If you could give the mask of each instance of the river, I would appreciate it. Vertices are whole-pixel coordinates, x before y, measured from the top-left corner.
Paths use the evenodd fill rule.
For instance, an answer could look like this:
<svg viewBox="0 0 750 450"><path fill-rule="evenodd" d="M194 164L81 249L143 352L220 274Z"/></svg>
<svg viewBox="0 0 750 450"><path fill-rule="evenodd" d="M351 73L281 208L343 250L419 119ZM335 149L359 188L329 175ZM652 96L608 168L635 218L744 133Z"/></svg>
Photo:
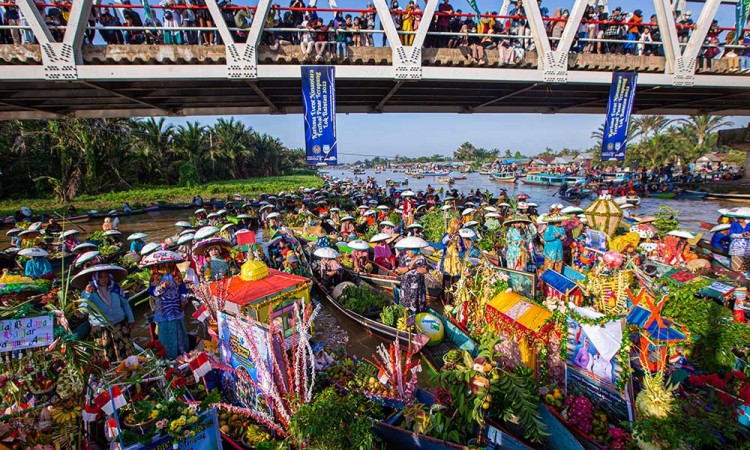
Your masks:
<svg viewBox="0 0 750 450"><path fill-rule="evenodd" d="M327 337L336 342L344 343L349 354L365 357L370 357L380 340L368 334L360 327L323 301L323 310L318 322L318 330L325 333ZM667 200L644 198L636 212L640 215L654 215L661 205L668 205L679 212L679 219L683 227L692 231L700 231L700 221L714 222L717 216L716 209L737 206L731 202L682 200ZM532 197L529 201L539 203L539 212L546 212L552 203L562 202L556 197L557 188L498 182L493 181L487 176L476 173L469 173L466 180L457 180L454 187L460 191L465 191L479 189L483 192L487 190L496 195L502 189L506 189L509 195L514 196L524 192ZM148 234L147 241L160 241L175 234L176 230L174 223L180 220L188 220L193 210L173 210L153 212L129 217L121 217L120 229L125 237L134 232L143 232ZM422 179L410 179L408 187L416 191L425 189L430 185L436 188L448 188L447 184L439 182L436 177L426 177ZM134 334L139 344L145 344L147 332L143 319L149 308L143 304L136 312L140 325ZM360 177L373 176L380 185L388 179L401 182L408 176L387 170L377 174L371 170L365 175ZM78 225L84 237L91 232L101 230L102 219L96 219ZM327 170L327 174L341 178L353 178L351 171L334 170ZM0 249L9 246L9 240L3 232L0 236ZM591 201L584 201L580 206L585 208ZM319 295L313 290L313 298Z"/></svg>

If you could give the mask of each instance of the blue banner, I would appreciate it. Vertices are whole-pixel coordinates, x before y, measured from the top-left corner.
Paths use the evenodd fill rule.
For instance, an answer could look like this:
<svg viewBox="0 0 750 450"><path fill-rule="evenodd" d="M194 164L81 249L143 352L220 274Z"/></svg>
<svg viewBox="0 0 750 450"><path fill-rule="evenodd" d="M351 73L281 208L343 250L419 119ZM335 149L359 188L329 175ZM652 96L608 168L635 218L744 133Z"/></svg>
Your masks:
<svg viewBox="0 0 750 450"><path fill-rule="evenodd" d="M308 165L315 165L323 163L327 165L337 165L336 115L335 110L335 66L302 66L302 93L304 109L306 154L306 161Z"/></svg>
<svg viewBox="0 0 750 450"><path fill-rule="evenodd" d="M602 142L601 161L615 160L623 161L625 156L628 132L628 126L636 90L637 72L614 72L610 90L605 127Z"/></svg>

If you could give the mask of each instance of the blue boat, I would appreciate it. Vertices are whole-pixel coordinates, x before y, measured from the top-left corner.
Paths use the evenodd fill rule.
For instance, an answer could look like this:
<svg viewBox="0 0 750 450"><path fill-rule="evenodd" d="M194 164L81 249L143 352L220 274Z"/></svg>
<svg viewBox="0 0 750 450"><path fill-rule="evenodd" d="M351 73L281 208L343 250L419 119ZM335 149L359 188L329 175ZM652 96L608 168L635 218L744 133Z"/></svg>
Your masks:
<svg viewBox="0 0 750 450"><path fill-rule="evenodd" d="M449 176L451 172L449 171L424 171L419 174L422 176L438 176L442 177Z"/></svg>
<svg viewBox="0 0 750 450"><path fill-rule="evenodd" d="M425 346L421 352L421 356L428 366L434 373L438 374L441 370L444 364L443 356L451 350L466 350L470 352L472 356L476 356L478 352L477 344L461 329L448 319L432 309L428 308L428 312L434 315L440 319L443 325L445 332L445 337L441 343L435 346Z"/></svg>
<svg viewBox="0 0 750 450"><path fill-rule="evenodd" d="M709 193L705 191L688 190L684 190L677 195L677 199L690 199L701 200L705 198Z"/></svg>
<svg viewBox="0 0 750 450"><path fill-rule="evenodd" d="M541 173L536 174L530 174L521 179L522 183L531 185L552 186L561 186L564 182L571 186L579 182L585 181L585 178L572 176L565 176L557 174Z"/></svg>

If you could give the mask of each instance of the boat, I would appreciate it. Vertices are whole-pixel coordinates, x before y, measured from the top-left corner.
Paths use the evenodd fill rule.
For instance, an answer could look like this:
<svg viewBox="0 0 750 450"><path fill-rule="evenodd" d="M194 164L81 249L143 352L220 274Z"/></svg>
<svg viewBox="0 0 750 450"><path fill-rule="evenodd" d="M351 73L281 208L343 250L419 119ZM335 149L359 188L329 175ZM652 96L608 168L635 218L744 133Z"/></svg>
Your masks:
<svg viewBox="0 0 750 450"><path fill-rule="evenodd" d="M481 175L490 175L491 173L490 171L486 170L480 170L478 173Z"/></svg>
<svg viewBox="0 0 750 450"><path fill-rule="evenodd" d="M157 204L148 207L137 209L132 210L126 213L122 210L116 210L117 216L130 216L142 214L150 212L156 212L160 210L160 206ZM88 215L91 219L103 218L109 215L109 212L90 211Z"/></svg>
<svg viewBox="0 0 750 450"><path fill-rule="evenodd" d="M710 199L715 199L733 201L745 201L750 202L750 194L740 193L721 193L723 194L715 193L709 193L703 198Z"/></svg>
<svg viewBox="0 0 750 450"><path fill-rule="evenodd" d="M448 178L438 178L438 181L441 182L451 185L455 183L455 179L452 177Z"/></svg>
<svg viewBox="0 0 750 450"><path fill-rule="evenodd" d="M455 180L457 181L461 180L465 180L468 178L465 176L455 176L457 177L452 177L454 181Z"/></svg>
<svg viewBox="0 0 750 450"><path fill-rule="evenodd" d="M750 287L750 278L744 274L736 271L731 268L731 258L728 253L722 250L711 246L710 242L705 240L700 240L696 246L697 252L704 258L709 259L713 273L716 275L724 276L729 279L737 282L746 287Z"/></svg>
<svg viewBox="0 0 750 450"><path fill-rule="evenodd" d="M331 291L315 275L312 280L332 305L350 319L359 324L372 333L392 343L396 338L402 346L407 346L411 343L414 353L419 352L426 344L430 340L427 336L421 333L408 333L393 327L388 326L372 318L361 315L348 309L334 298ZM356 277L352 280L345 280L354 282L358 284L364 283L369 286L361 277Z"/></svg>
<svg viewBox="0 0 750 450"><path fill-rule="evenodd" d="M430 176L445 177L450 175L450 171L422 171L419 175L426 176Z"/></svg>
<svg viewBox="0 0 750 450"><path fill-rule="evenodd" d="M669 191L670 192L660 192L648 193L647 196L652 198L669 199L673 199L678 195L676 194L678 193Z"/></svg>
<svg viewBox="0 0 750 450"><path fill-rule="evenodd" d="M490 174L492 180L500 182L509 182L514 183L518 179L517 175L513 172L494 172Z"/></svg>
<svg viewBox="0 0 750 450"><path fill-rule="evenodd" d="M375 273L351 272L375 287L388 293L393 294L395 288L400 287L400 281L396 273L388 269L373 262L372 264L376 271ZM438 302L442 294L442 286L435 282L430 282L428 278L426 282L427 288L427 302Z"/></svg>
<svg viewBox="0 0 750 450"><path fill-rule="evenodd" d="M605 183L609 184L611 183L615 185L622 184L629 181L633 179L633 174L630 172L617 172L613 173L602 173L602 179Z"/></svg>
<svg viewBox="0 0 750 450"><path fill-rule="evenodd" d="M191 209L195 206L191 203L177 203L161 202L158 204L161 210L176 210Z"/></svg>
<svg viewBox="0 0 750 450"><path fill-rule="evenodd" d="M366 173L367 172L363 169L354 169L353 172L354 175L362 175Z"/></svg>
<svg viewBox="0 0 750 450"><path fill-rule="evenodd" d="M440 319L443 325L445 332L443 341L439 344L434 346L427 346L422 349L421 354L422 358L430 369L435 375L439 374L444 364L443 356L451 350L467 350L475 357L478 351L477 345L464 331L450 320L429 307L427 312L434 315Z"/></svg>
<svg viewBox="0 0 750 450"><path fill-rule="evenodd" d="M705 191L688 190L684 190L677 195L677 198L682 199L691 199L700 200L705 198L709 193Z"/></svg>
<svg viewBox="0 0 750 450"><path fill-rule="evenodd" d="M62 225L82 223L89 222L90 218L88 214L83 214L85 215L81 215L66 217L61 219L57 219L57 222L61 224Z"/></svg>
<svg viewBox="0 0 750 450"><path fill-rule="evenodd" d="M560 186L564 183L572 185L586 180L580 177L565 176L556 174L542 173L537 174L529 174L520 180L525 184L547 186Z"/></svg>
<svg viewBox="0 0 750 450"><path fill-rule="evenodd" d="M636 195L631 195L633 196L620 196L613 199L613 200L616 204L621 206L627 204L635 205L639 205L641 203L641 199L640 197Z"/></svg>

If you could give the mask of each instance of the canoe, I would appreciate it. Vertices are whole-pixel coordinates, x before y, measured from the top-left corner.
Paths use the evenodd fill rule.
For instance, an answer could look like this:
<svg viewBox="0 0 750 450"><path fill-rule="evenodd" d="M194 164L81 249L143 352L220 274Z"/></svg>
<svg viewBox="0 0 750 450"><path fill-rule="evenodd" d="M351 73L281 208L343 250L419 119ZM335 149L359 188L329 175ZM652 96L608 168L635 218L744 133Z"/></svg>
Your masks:
<svg viewBox="0 0 750 450"><path fill-rule="evenodd" d="M356 275L375 287L391 294L394 288L400 286L400 281L396 273L373 262L373 266L376 270L376 273L368 273L356 272ZM427 302L438 302L442 294L442 287L435 282L431 282L426 280L427 290Z"/></svg>
<svg viewBox="0 0 750 450"><path fill-rule="evenodd" d="M682 199L694 199L699 200L705 198L709 193L705 191L685 190L677 194L677 198Z"/></svg>
<svg viewBox="0 0 750 450"><path fill-rule="evenodd" d="M722 194L716 193L709 193L704 197L707 199L716 199L734 201L746 201L750 202L750 194L740 193L726 193Z"/></svg>
<svg viewBox="0 0 750 450"><path fill-rule="evenodd" d="M453 177L453 179L457 181L460 180L465 180L468 178L465 176L456 176L458 177Z"/></svg>
<svg viewBox="0 0 750 450"><path fill-rule="evenodd" d="M194 207L192 203L168 203L164 202L166 203L159 203L158 205L160 209L165 210L178 210L191 209Z"/></svg>
<svg viewBox="0 0 750 450"><path fill-rule="evenodd" d="M129 216L138 215L150 212L154 212L159 211L160 207L159 205L153 205L148 207L137 209L132 210L126 214L123 210L117 210L118 216ZM108 216L108 211L102 212L97 211L97 212L89 214L88 215L91 219L102 218Z"/></svg>
<svg viewBox="0 0 750 450"><path fill-rule="evenodd" d="M443 356L448 352L452 350L468 350L475 358L478 351L477 344L460 328L446 317L433 310L428 308L428 312L436 316L442 321L445 332L445 336L442 342L435 346L427 346L422 349L421 355L430 370L435 374L439 374L444 364Z"/></svg>
<svg viewBox="0 0 750 450"><path fill-rule="evenodd" d="M648 193L647 196L653 198L667 199L671 199L675 198L677 194L674 192L656 192L654 193Z"/></svg>
<svg viewBox="0 0 750 450"><path fill-rule="evenodd" d="M346 316L366 329L376 335L390 342L398 339L400 344L404 346L408 346L411 336L411 343L414 353L418 352L425 346L429 339L426 335L419 333L414 333L410 334L396 328L388 326L378 321L350 310L336 300L328 288L315 276L313 276L313 281L332 305ZM360 282L366 282L360 279Z"/></svg>
<svg viewBox="0 0 750 450"><path fill-rule="evenodd" d="M438 181L444 183L450 184L454 184L455 183L455 179L449 178L438 178Z"/></svg>
<svg viewBox="0 0 750 450"><path fill-rule="evenodd" d="M66 217L61 219L56 220L62 225L69 224L71 224L84 223L89 221L91 217L87 214L82 215Z"/></svg>
<svg viewBox="0 0 750 450"><path fill-rule="evenodd" d="M515 173L499 173L495 172L490 174L492 180L499 182L506 182L515 183L518 177Z"/></svg>

